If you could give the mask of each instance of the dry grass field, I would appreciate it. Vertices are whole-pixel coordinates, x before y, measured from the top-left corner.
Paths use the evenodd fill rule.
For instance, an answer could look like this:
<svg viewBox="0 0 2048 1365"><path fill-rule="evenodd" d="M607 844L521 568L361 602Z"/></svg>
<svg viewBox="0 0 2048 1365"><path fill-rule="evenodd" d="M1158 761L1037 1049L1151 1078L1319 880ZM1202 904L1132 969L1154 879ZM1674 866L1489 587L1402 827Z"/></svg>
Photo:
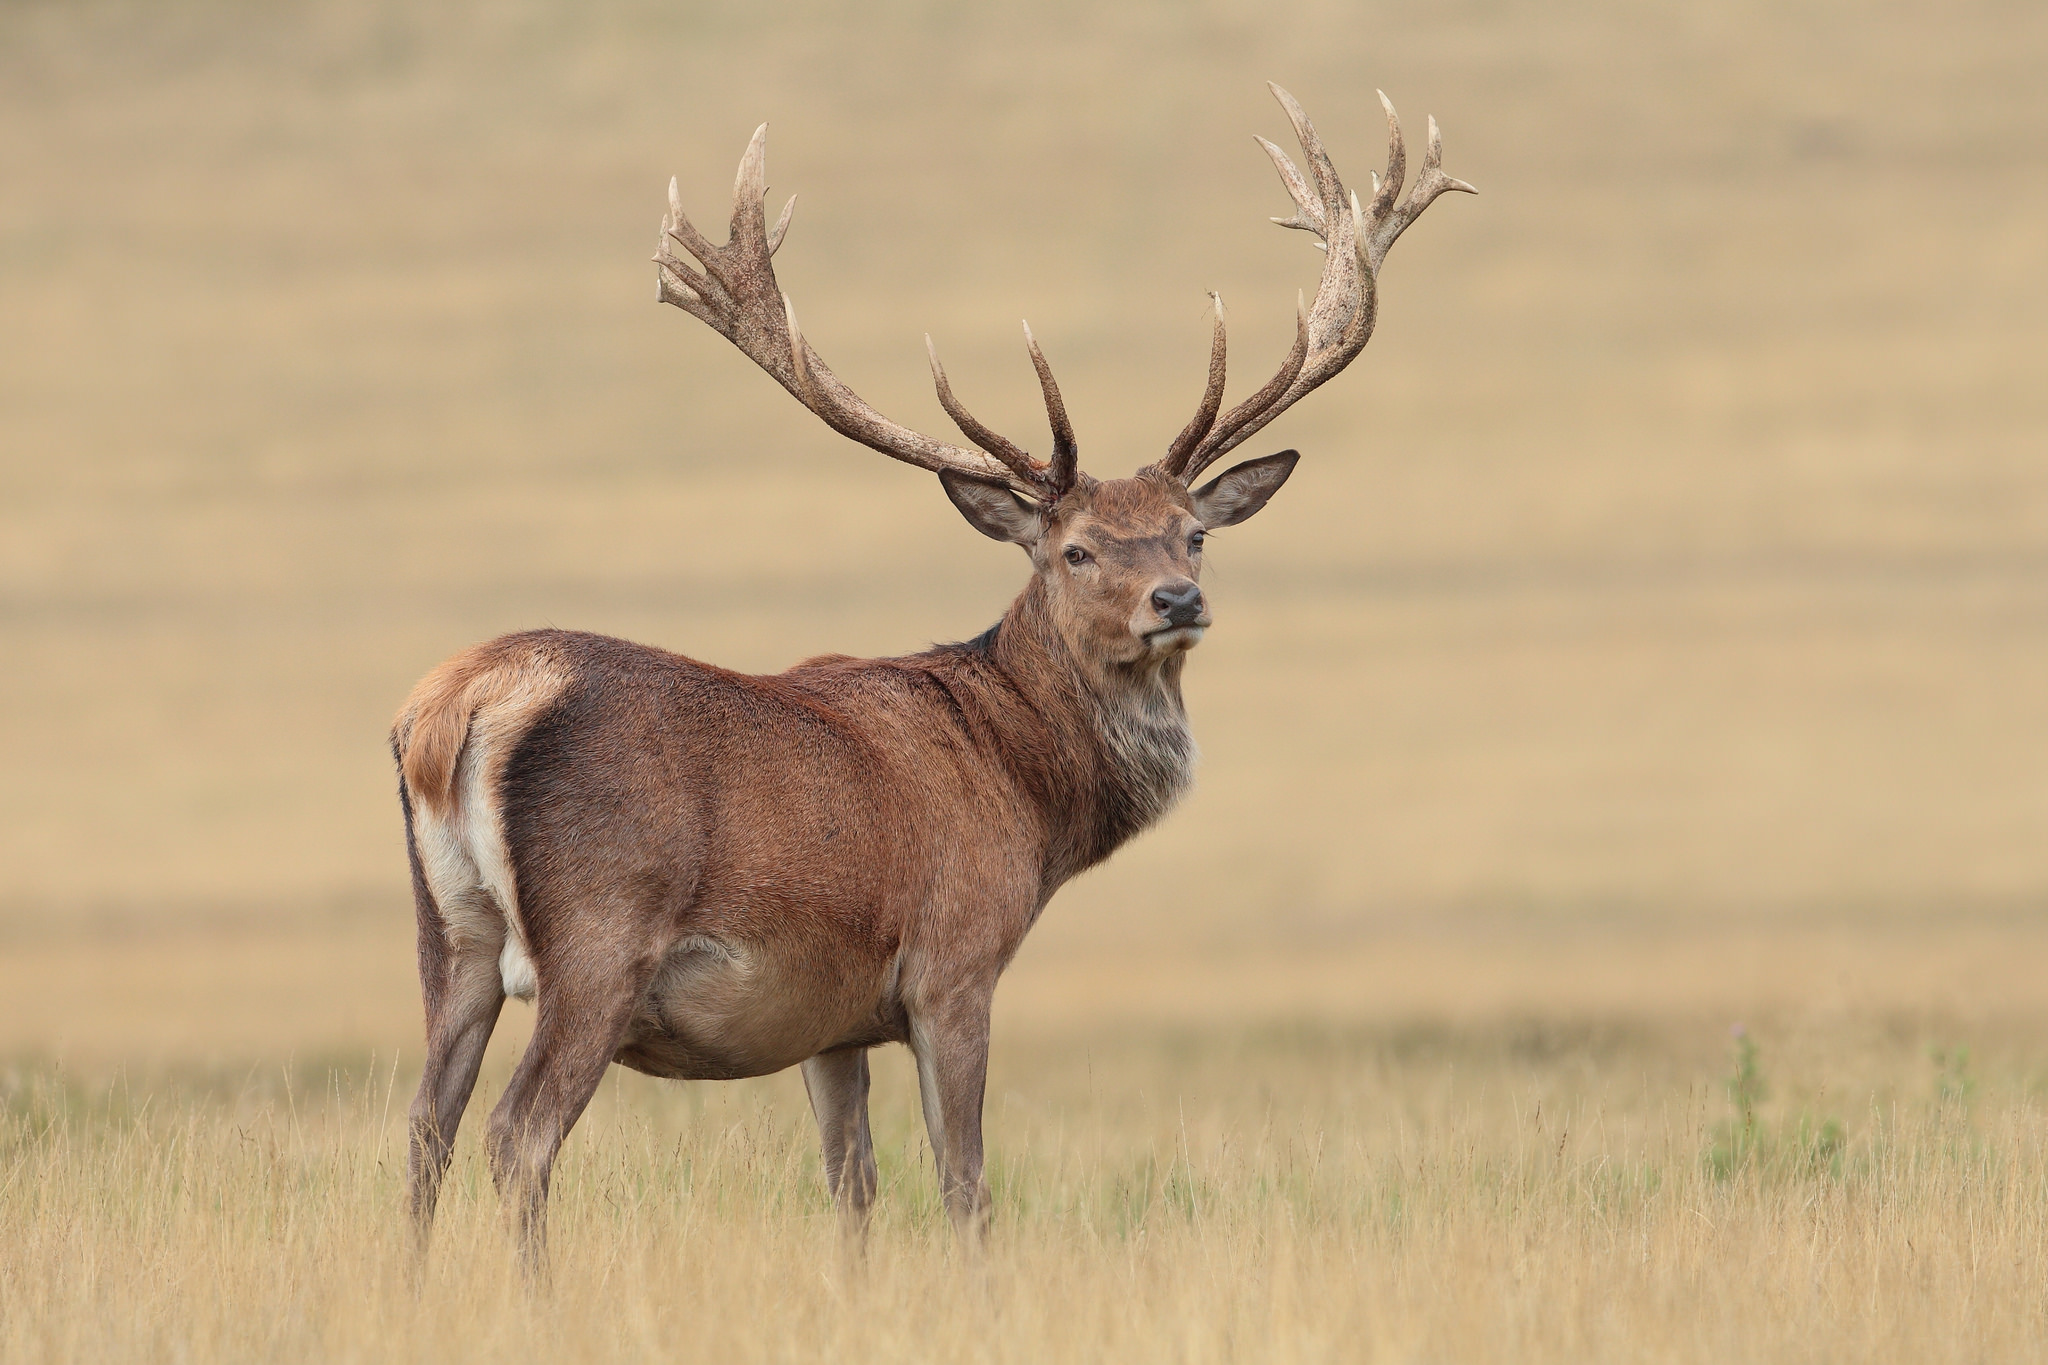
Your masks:
<svg viewBox="0 0 2048 1365"><path fill-rule="evenodd" d="M1923 1362L2037 1358L2048 1321L2039 1286L2048 1262L2048 1106L1999 1059L1929 1057L1901 1035L1837 1028L1781 1072L1764 1053L1766 1097L1747 1126L1724 1093L1697 1080L1722 1056L1681 1029L1614 1021L1449 1027L1414 1024L1126 1032L998 1045L993 1176L999 1232L978 1262L955 1255L916 1131L908 1066L884 1067L876 1122L884 1199L864 1262L842 1255L816 1173L809 1119L789 1078L715 1086L608 1085L568 1149L556 1181L554 1294L531 1303L519 1283L479 1160L463 1160L427 1273L415 1286L397 1221L402 1162L390 1116L404 1109L402 1074L308 1067L63 1094L39 1077L9 1096L1 1348L9 1359L712 1360L1819 1360ZM1999 1040L2023 1055L2037 1039Z"/></svg>
<svg viewBox="0 0 2048 1365"><path fill-rule="evenodd" d="M1984 1360L2041 1357L2048 1319L2048 9L2019 0L1766 3L940 5L15 0L0 6L0 1358L13 1359ZM928 477L840 442L698 323L651 303L653 239L670 173L701 222L717 222L747 133L771 119L770 180L803 199L778 267L817 348L883 411L945 435L920 352L931 331L965 400L996 427L1044 444L1015 319L1027 315L1060 373L1091 470L1118 475L1156 456L1198 396L1211 287L1230 308L1236 394L1278 361L1315 253L1265 222L1286 200L1249 134L1281 135L1268 78L1299 94L1354 183L1383 155L1374 87L1444 124L1447 168L1482 191L1435 207L1391 256L1372 348L1257 447L1306 452L1290 489L1209 555L1218 624L1188 672L1204 761L1195 795L1162 827L1059 896L1000 993L989 1112L998 1230L983 1260L962 1261L941 1224L905 1058L879 1062L883 1207L864 1263L835 1245L796 1078L677 1087L618 1073L570 1142L556 1186L557 1292L525 1297L469 1133L432 1263L412 1284L399 1219L402 1115L419 1050L407 890L383 728L416 675L472 640L537 623L605 630L757 670L828 650L891 654L979 631L1023 580L1022 562L965 528ZM504 1081L530 1013L513 1008L492 1051L482 1102Z"/></svg>

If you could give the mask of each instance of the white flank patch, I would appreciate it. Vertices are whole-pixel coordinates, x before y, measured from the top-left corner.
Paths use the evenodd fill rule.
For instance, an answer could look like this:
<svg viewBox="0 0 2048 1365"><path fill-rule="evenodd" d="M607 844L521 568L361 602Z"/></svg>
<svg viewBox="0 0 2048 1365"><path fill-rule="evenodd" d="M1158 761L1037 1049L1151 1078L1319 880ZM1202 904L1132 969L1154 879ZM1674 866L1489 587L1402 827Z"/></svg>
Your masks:
<svg viewBox="0 0 2048 1365"><path fill-rule="evenodd" d="M428 884L455 952L465 954L481 949L495 951L507 933L505 917L482 883L470 845L464 818L460 809L446 817L416 807L415 834Z"/></svg>
<svg viewBox="0 0 2048 1365"><path fill-rule="evenodd" d="M672 952L676 955L705 954L721 958L729 962L738 963L742 960L739 953L730 945L719 939L706 935L688 935L678 940Z"/></svg>
<svg viewBox="0 0 2048 1365"><path fill-rule="evenodd" d="M530 1002L534 997L537 985L534 966L517 936L508 935L499 958L499 969L504 992L508 996Z"/></svg>

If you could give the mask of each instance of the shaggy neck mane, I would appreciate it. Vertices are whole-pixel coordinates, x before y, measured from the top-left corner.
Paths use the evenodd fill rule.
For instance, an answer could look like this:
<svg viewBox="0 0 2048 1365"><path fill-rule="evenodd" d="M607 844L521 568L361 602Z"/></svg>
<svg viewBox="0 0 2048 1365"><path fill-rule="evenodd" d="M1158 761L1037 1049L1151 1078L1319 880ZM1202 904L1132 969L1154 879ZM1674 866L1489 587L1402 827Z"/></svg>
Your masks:
<svg viewBox="0 0 2048 1365"><path fill-rule="evenodd" d="M1053 845L1047 890L1100 860L1163 816L1189 787L1197 751L1188 723L1180 689L1183 652L1134 666L1106 666L1076 657L1052 622L1042 582L1034 578L996 625L973 640L936 651L986 664L1026 710L1035 717L1029 742L1017 742L1022 732L1013 732L1003 756L1041 809Z"/></svg>

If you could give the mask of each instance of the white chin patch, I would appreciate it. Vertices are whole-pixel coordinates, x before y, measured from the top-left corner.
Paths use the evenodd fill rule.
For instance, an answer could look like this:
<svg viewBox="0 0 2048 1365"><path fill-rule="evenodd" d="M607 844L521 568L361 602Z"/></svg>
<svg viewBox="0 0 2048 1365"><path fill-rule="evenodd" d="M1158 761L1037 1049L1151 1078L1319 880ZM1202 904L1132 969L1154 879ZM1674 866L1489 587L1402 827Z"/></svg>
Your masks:
<svg viewBox="0 0 2048 1365"><path fill-rule="evenodd" d="M1184 626L1156 632L1144 638L1154 652L1193 648L1205 636L1207 626Z"/></svg>
<svg viewBox="0 0 2048 1365"><path fill-rule="evenodd" d="M516 935L508 935L500 956L499 966L503 990L507 996L531 1002L535 995L537 983L533 964Z"/></svg>

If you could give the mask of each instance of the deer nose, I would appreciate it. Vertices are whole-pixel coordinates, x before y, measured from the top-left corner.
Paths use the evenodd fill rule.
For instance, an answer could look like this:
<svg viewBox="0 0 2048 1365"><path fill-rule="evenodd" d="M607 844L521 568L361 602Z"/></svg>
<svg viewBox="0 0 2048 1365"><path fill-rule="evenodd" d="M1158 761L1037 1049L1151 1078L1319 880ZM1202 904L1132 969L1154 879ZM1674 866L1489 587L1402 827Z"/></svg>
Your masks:
<svg viewBox="0 0 2048 1365"><path fill-rule="evenodd" d="M1202 593L1198 585L1191 581L1185 581L1155 589L1151 595L1151 605L1170 627L1179 627L1193 624L1203 615L1204 605Z"/></svg>

